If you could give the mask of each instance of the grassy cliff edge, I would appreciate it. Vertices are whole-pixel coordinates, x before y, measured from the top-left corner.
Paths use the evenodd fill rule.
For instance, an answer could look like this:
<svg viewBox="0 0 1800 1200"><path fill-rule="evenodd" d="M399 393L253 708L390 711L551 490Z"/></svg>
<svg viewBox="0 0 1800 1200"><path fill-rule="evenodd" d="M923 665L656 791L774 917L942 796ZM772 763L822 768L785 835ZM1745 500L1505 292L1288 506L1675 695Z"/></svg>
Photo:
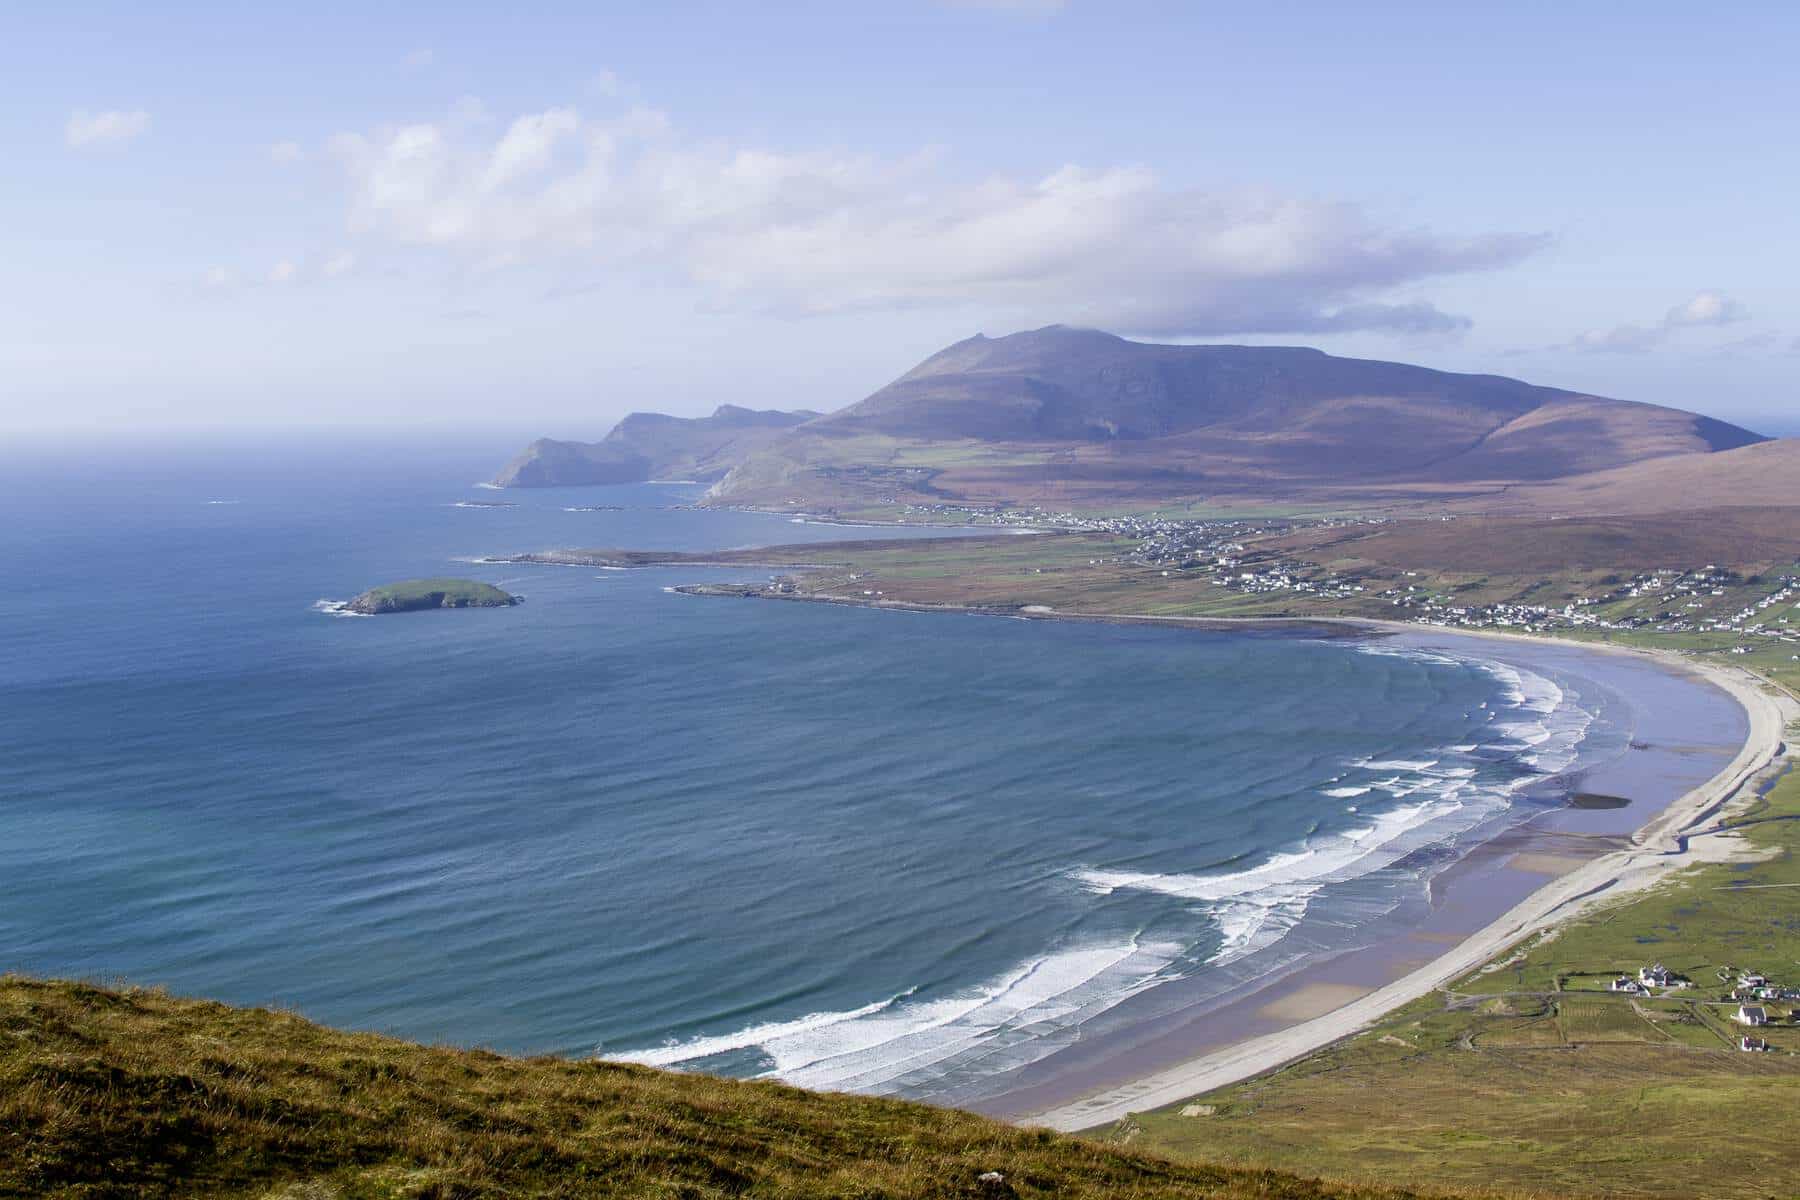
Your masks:
<svg viewBox="0 0 1800 1200"><path fill-rule="evenodd" d="M1185 1165L1048 1132L1018 1129L969 1114L891 1100L812 1093L774 1083L734 1081L596 1061L509 1057L484 1051L422 1046L379 1035L332 1030L287 1013L170 997L162 992L0 976L0 1196L106 1197L271 1196L302 1200L532 1196L711 1197L1189 1197L1372 1200L1415 1195L1377 1187L1323 1184L1276 1172Z"/></svg>

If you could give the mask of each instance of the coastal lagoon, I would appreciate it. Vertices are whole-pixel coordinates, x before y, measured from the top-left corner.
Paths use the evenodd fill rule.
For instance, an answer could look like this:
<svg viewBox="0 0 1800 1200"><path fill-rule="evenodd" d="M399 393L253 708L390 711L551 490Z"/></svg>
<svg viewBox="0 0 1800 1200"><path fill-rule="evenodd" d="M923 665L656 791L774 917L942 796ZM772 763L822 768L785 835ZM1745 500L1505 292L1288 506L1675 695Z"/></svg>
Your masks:
<svg viewBox="0 0 1800 1200"><path fill-rule="evenodd" d="M1526 829L1603 846L1718 769L1743 737L1744 714L1723 695L1648 667L1563 649L1517 653L1431 635L1348 639L1019 620L683 597L676 583L766 577L760 570L527 568L474 562L483 556L574 545L694 551L845 537L844 529L760 514L694 510L691 484L496 493L472 484L494 468L492 445L357 445L184 448L9 464L16 513L0 532L10 585L0 596L0 968L153 984L239 1003L284 1005L329 1023L512 1051L586 1055L1007 1108L1006 1096L1097 1072L1082 1047L1105 1046L1114 1064L1207 1044L1180 1023L1292 972L1360 961L1437 922L1453 934L1491 909L1445 883L1482 874L1478 852ZM447 573L480 578L526 598L518 608L354 618L324 611L372 584ZM1628 798L1625 808L1569 810L1576 790ZM1517 870L1487 876L1483 897L1531 886Z"/></svg>

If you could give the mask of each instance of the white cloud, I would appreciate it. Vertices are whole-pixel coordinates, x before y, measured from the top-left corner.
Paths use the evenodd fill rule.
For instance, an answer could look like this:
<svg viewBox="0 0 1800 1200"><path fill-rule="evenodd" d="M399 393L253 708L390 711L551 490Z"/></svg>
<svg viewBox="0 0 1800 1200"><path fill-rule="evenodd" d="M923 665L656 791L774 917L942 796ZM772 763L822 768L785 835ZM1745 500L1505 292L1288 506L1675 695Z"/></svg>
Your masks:
<svg viewBox="0 0 1800 1200"><path fill-rule="evenodd" d="M408 70L419 70L429 66L433 63L435 56L434 51L429 48L419 48L406 53L401 60L401 66Z"/></svg>
<svg viewBox="0 0 1800 1200"><path fill-rule="evenodd" d="M1669 327L1719 326L1746 319L1748 314L1742 304L1715 291L1702 291L1685 303L1674 307L1666 314L1664 324Z"/></svg>
<svg viewBox="0 0 1800 1200"><path fill-rule="evenodd" d="M268 150L268 155L273 162L280 164L290 164L300 162L304 157L304 151L298 143L293 141L281 141L271 145Z"/></svg>
<svg viewBox="0 0 1800 1200"><path fill-rule="evenodd" d="M1722 326L1746 319L1749 313L1741 303L1716 291L1701 291L1684 303L1671 307L1658 325L1624 324L1609 329L1591 330L1578 335L1563 348L1596 353L1641 353L1660 347L1679 331L1689 328Z"/></svg>
<svg viewBox="0 0 1800 1200"><path fill-rule="evenodd" d="M221 266L214 266L207 271L202 278L203 285L209 288L216 289L227 287L233 282L233 276L229 270Z"/></svg>
<svg viewBox="0 0 1800 1200"><path fill-rule="evenodd" d="M322 275L328 278L335 278L346 274L353 270L356 262L355 255L347 250L340 250L329 256L320 268Z"/></svg>
<svg viewBox="0 0 1800 1200"><path fill-rule="evenodd" d="M65 141L68 146L75 148L128 141L148 132L151 122L150 114L142 110L125 111L111 110L95 113L78 110L71 114L65 126Z"/></svg>
<svg viewBox="0 0 1800 1200"><path fill-rule="evenodd" d="M283 260L276 263L269 272L268 279L270 283L281 285L290 283L296 279L298 272L296 265L291 260Z"/></svg>
<svg viewBox="0 0 1800 1200"><path fill-rule="evenodd" d="M345 173L351 230L451 251L481 262L582 257L676 274L725 304L792 313L971 304L1019 320L1072 320L1143 334L1200 336L1248 332L1442 331L1467 324L1406 292L1432 277L1509 266L1546 244L1544 236L1503 233L1461 237L1386 227L1355 205L1279 194L1171 189L1148 167L1065 165L1034 178L955 179L933 153L893 159L836 152L778 151L683 139L659 111L638 107L602 120L559 107L515 119L499 136L456 120L338 135L329 147Z"/></svg>

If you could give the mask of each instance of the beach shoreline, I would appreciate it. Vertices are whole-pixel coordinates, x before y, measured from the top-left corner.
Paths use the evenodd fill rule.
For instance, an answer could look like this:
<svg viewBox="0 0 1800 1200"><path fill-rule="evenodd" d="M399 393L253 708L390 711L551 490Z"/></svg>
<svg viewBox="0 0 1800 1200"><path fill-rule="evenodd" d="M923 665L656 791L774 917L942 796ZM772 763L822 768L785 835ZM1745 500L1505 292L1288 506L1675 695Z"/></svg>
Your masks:
<svg viewBox="0 0 1800 1200"><path fill-rule="evenodd" d="M1069 1131L1111 1123L1131 1113L1180 1101L1270 1071L1364 1030L1390 1012L1498 959L1512 946L1582 914L1593 906L1650 886L1685 866L1735 858L1737 838L1712 836L1702 845L1694 844L1712 817L1731 801L1752 791L1746 786L1781 756L1783 733L1793 707L1764 691L1758 682L1724 668L1658 657L1662 666L1692 670L1723 690L1743 707L1748 718L1744 744L1724 768L1659 811L1633 834L1629 845L1600 855L1549 879L1502 915L1411 971L1360 996L1278 1030L1218 1048L1188 1060L1056 1106L1013 1116L1021 1123Z"/></svg>
<svg viewBox="0 0 1800 1200"><path fill-rule="evenodd" d="M1794 699L1747 672L1668 651L1558 638L1353 617L1199 618L1138 614L1069 613L1038 606L1022 609L921 603L814 593L773 593L727 585L686 585L673 589L684 594L782 599L880 609L1244 632L1279 632L1302 636L1419 636L1486 644L1482 649L1550 647L1578 654L1630 658L1676 678L1700 679L1727 695L1745 713L1744 740L1724 767L1659 808L1630 834L1626 844L1584 859L1522 852L1513 857L1540 866L1544 881L1485 925L1457 937L1424 962L1368 988L1314 982L1256 1011L1286 1023L1274 1030L1212 1046L1191 1056L1041 1107L1018 1108L1005 1102L969 1105L1020 1124L1069 1131L1101 1127L1135 1112L1166 1106L1277 1068L1364 1030L1388 1013L1492 961L1513 945L1581 914L1594 905L1643 889L1686 866L1736 857L1738 838L1718 835L1707 823L1734 800L1754 791L1750 785L1783 756L1786 724L1800 714ZM1238 1000L1255 1002L1266 985L1258 983Z"/></svg>

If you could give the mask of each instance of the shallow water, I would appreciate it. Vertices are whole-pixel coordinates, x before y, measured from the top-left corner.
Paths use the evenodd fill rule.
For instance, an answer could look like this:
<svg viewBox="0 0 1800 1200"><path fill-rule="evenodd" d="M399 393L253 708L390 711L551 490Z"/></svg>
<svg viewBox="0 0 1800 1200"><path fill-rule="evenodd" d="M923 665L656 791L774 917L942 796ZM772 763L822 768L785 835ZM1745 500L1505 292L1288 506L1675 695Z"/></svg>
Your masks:
<svg viewBox="0 0 1800 1200"><path fill-rule="evenodd" d="M701 599L667 593L674 582L763 576L764 571L530 569L457 560L571 544L690 550L845 537L844 530L761 515L680 510L698 488L655 486L505 493L517 507L458 507L501 496L471 485L495 465L491 448L441 446L427 453L364 445L118 459L38 459L10 468L16 512L0 534L11 581L0 603L0 967L156 983L237 1002L286 1004L327 1022L511 1050L610 1055L843 1088L944 1095L1046 1055L1123 999L1177 978L1191 996L1334 944L1408 901L1469 842L1563 798L1548 775L1620 751L1629 735L1618 699L1569 678L1418 647ZM313 606L396 578L452 572L491 581L528 598L516 609L336 619Z"/></svg>

